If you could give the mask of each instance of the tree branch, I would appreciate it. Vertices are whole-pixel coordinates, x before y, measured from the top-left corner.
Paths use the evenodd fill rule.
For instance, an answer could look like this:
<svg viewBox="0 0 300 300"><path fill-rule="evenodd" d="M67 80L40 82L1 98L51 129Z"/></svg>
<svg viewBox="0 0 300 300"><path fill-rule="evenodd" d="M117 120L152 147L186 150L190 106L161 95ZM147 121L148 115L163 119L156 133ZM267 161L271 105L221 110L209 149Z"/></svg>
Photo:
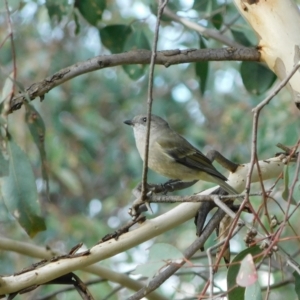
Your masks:
<svg viewBox="0 0 300 300"><path fill-rule="evenodd" d="M11 251L24 255L35 258L44 259L50 259L55 256L61 255L61 253L54 252L46 247L42 247L34 245L29 243L12 240L4 237L0 237L0 250ZM120 284L122 287L137 291L145 285L143 283L137 280L132 279L128 275L119 273L107 268L100 265L91 265L81 269L81 270L95 275L99 277L107 280L112 282ZM147 296L149 300L166 300L166 298L158 293L154 292Z"/></svg>
<svg viewBox="0 0 300 300"><path fill-rule="evenodd" d="M14 97L11 101L11 106L7 113L11 113L19 109L27 99L33 100L37 97L43 98L45 94L55 87L60 85L65 82L80 75L90 72L110 67L132 64L149 64L151 59L151 51L141 49L118 54L97 56L88 60L78 63L60 70L54 74L38 82L34 83L19 94ZM203 61L260 61L260 54L258 50L254 48L223 48L221 49L191 49L181 50L177 49L164 51L158 51L155 60L155 64L162 65L166 67L173 65L184 63L189 63Z"/></svg>
<svg viewBox="0 0 300 300"><path fill-rule="evenodd" d="M173 12L167 7L168 8L165 8L164 14L172 19L177 22L180 23L188 28L193 30L206 37L207 38L211 38L224 44L225 45L232 47L242 47L244 46L240 44L232 40L231 40L216 30L207 28L202 26L195 22L193 22L185 18L180 17Z"/></svg>

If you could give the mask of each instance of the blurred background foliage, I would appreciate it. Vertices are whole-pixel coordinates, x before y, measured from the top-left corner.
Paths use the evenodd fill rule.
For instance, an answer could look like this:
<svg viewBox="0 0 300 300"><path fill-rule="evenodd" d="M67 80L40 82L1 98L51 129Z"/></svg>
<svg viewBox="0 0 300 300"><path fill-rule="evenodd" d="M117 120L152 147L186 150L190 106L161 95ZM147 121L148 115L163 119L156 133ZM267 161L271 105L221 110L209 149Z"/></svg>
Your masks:
<svg viewBox="0 0 300 300"><path fill-rule="evenodd" d="M45 144L50 185L50 201L42 196L41 158L25 123L25 107L8 116L8 128L13 138L29 157L35 176L47 230L39 233L31 240L2 204L0 216L1 235L50 247L55 250L66 252L79 241L90 247L105 235L130 219L127 211L133 199L130 191L141 181L142 163L135 147L132 130L124 125L123 121L146 111L148 76L148 66L131 65L109 68L80 76L49 91L42 103L37 99L31 103L41 115L46 127ZM16 58L18 89L39 81L63 68L98 55L107 55L137 48L151 49L155 20L155 1L123 0L112 1L96 0L75 1L41 0L8 0L13 30ZM276 78L265 67L256 63L226 62L202 62L197 64L187 63L168 67L156 66L154 77L154 97L153 112L168 120L172 127L205 152L214 148L236 163L247 163L250 159L250 152L252 132L252 110L266 95ZM229 39L248 46L256 44L257 40L249 27L239 15L231 1L170 0L168 7L179 15L209 28L219 30ZM286 145L293 145L299 137L299 112L294 105L288 92L283 89L263 111L260 116L258 143L260 159L272 157L278 150L275 145L279 142ZM163 17L157 50L196 48L217 48L225 46L214 40L202 37L193 30L173 21L168 17ZM4 43L8 33L7 11L1 0L0 17L1 48L0 53L0 78L1 88L13 68L12 48L8 38ZM190 295L200 290L205 281L199 277L187 275L181 278L174 276L161 287L161 291L170 297L179 298L188 291ZM102 263L115 270L125 272L133 269L137 264L145 261L147 256L145 249L151 245L152 240ZM194 223L190 222L159 237L154 241L170 243L182 250L195 239ZM11 274L32 263L36 259L25 259L17 254L0 251L1 274ZM115 285L107 283L90 288L92 292L109 293ZM209 185L202 182L181 193L186 194L197 192ZM234 251L240 251L244 246L242 237L236 237L232 243ZM153 205L156 215L175 206L166 204L161 206ZM149 171L149 182L162 182L166 179ZM124 299L123 291L110 299ZM63 299L73 299L74 294L66 293ZM46 287L39 295L47 293L51 287ZM254 199L254 203L260 204L260 198ZM272 209L275 213L280 211L277 206ZM295 219L294 228L300 228ZM85 273L82 279L89 278ZM214 243L214 236L209 242Z"/></svg>

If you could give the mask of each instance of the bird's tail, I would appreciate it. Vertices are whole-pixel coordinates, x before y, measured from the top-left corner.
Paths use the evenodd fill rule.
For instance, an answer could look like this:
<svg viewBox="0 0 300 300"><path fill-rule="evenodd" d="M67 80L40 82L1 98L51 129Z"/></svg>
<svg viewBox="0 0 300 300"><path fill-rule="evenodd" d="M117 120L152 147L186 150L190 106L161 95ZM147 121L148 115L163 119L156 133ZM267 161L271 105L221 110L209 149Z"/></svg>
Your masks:
<svg viewBox="0 0 300 300"><path fill-rule="evenodd" d="M237 195L239 194L236 190L223 180L217 177L214 177L214 182L220 185L220 187L224 189L225 191L229 193L229 195Z"/></svg>

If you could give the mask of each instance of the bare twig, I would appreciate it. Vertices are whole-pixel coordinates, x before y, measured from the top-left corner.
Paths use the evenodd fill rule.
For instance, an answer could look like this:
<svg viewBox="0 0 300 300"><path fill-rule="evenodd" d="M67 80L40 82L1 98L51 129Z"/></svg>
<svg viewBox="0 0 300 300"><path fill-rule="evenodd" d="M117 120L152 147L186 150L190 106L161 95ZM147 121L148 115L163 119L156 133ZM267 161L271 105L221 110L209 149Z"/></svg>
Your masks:
<svg viewBox="0 0 300 300"><path fill-rule="evenodd" d="M293 68L289 74L287 75L285 79L281 81L275 89L270 94L270 95L261 102L251 111L254 112L254 113L259 111L272 100L272 98L278 94L281 90L289 81L300 67L300 60Z"/></svg>
<svg viewBox="0 0 300 300"><path fill-rule="evenodd" d="M220 208L217 211L204 229L200 237L195 240L184 252L184 259L179 263L173 263L162 272L151 280L147 285L147 286L140 290L132 296L127 299L129 300L136 300L140 299L144 297L149 293L157 288L166 280L185 264L185 262L197 252L203 246L205 242L211 234L221 220L225 214Z"/></svg>
<svg viewBox="0 0 300 300"><path fill-rule="evenodd" d="M194 30L204 36L210 38L212 38L224 44L225 45L233 47L242 47L244 46L234 41L219 33L219 31L211 29L206 28L200 25L199 24L178 16L168 8L166 8L164 12L165 16L166 15L175 21L176 21L193 30Z"/></svg>
<svg viewBox="0 0 300 300"><path fill-rule="evenodd" d="M144 160L142 178L142 192L141 194L142 200L146 200L146 196L147 188L146 190L147 179L148 163L149 143L150 131L151 115L153 99L153 80L154 68L156 56L158 37L160 22L163 11L169 0L160 0L158 8L156 25L152 49L152 53L151 57L149 75L148 88L147 111L147 125L146 138ZM148 210L151 210L150 206Z"/></svg>
<svg viewBox="0 0 300 300"><path fill-rule="evenodd" d="M209 271L210 277L209 275L210 287L210 298L214 297L213 296L213 277L214 271L212 257L212 252L213 250L218 248L224 244L228 242L226 236L226 238L220 241L213 246L208 248L206 251L208 259ZM240 223L240 226L236 227L234 231L231 236L231 238L235 236L240 230L243 227L244 223Z"/></svg>
<svg viewBox="0 0 300 300"><path fill-rule="evenodd" d="M14 83L16 80L17 73L16 62L16 55L14 41L12 25L10 15L8 4L7 0L5 0L5 4L7 15L7 19L9 31L9 36L11 44L12 55L13 65L13 77Z"/></svg>

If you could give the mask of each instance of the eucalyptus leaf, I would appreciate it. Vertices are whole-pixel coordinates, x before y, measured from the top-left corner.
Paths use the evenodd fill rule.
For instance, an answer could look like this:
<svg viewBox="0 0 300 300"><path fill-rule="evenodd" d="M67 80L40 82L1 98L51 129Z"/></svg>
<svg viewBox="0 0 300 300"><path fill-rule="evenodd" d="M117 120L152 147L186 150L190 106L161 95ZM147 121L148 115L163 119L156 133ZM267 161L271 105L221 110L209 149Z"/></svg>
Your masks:
<svg viewBox="0 0 300 300"><path fill-rule="evenodd" d="M111 25L107 26L102 29L99 30L99 32L101 39L103 45L111 51L111 53L121 53L123 50L124 45L127 38L130 34L131 34L132 30L130 26L123 25L121 24L117 24L115 25Z"/></svg>
<svg viewBox="0 0 300 300"><path fill-rule="evenodd" d="M195 63L195 72L197 76L200 80L200 90L202 94L204 94L208 77L209 71L209 62L207 61L202 61L204 62L199 62ZM206 45L203 38L201 36L200 39L200 48L202 49L206 48Z"/></svg>
<svg viewBox="0 0 300 300"><path fill-rule="evenodd" d="M139 29L135 30L128 36L124 45L124 51L128 51L138 49L145 49L150 50L151 48L149 41L146 36L143 30L142 29ZM145 65L137 64L133 64L129 65L123 65L124 70L128 75L131 79L136 80L143 76L145 72Z"/></svg>
<svg viewBox="0 0 300 300"><path fill-rule="evenodd" d="M219 14L215 14L212 18L211 21L215 28L219 30L221 27L223 23L223 18L221 13L217 13Z"/></svg>
<svg viewBox="0 0 300 300"><path fill-rule="evenodd" d="M258 281L255 282L255 283L247 287L246 287L245 291L245 295L244 299L247 300L263 300L261 289L260 285Z"/></svg>
<svg viewBox="0 0 300 300"><path fill-rule="evenodd" d="M268 68L261 64L256 62L249 62L245 61L240 64L242 65L241 66L240 71L244 85L248 92L255 95L260 95L267 91L272 85L276 79L276 75L268 69Z"/></svg>
<svg viewBox="0 0 300 300"><path fill-rule="evenodd" d="M75 7L77 7L81 14L90 24L95 26L102 18L103 11L105 10L106 6L106 1L104 0L83 0L85 1L79 0L75 0Z"/></svg>
<svg viewBox="0 0 300 300"><path fill-rule="evenodd" d="M46 195L49 200L49 181L47 169L46 153L44 140L45 142L45 131L46 131L44 122L41 116L37 110L30 104L29 103L25 103L26 112L25 117L28 127L33 138L34 142L38 148L40 154L42 165L41 163L42 174L43 180L46 185Z"/></svg>
<svg viewBox="0 0 300 300"><path fill-rule="evenodd" d="M38 195L34 175L29 161L26 155L16 143L10 137L7 142L7 150L9 157L9 174L1 179L1 190L4 202L9 211L13 215L28 234L31 237L35 236L37 233L46 229L45 222L41 215L41 211L38 199Z"/></svg>
<svg viewBox="0 0 300 300"><path fill-rule="evenodd" d="M48 11L49 16L52 20L56 17L59 23L61 21L63 16L66 15L69 7L68 0L46 0L46 7Z"/></svg>
<svg viewBox="0 0 300 300"><path fill-rule="evenodd" d="M228 269L227 276L227 290L229 291L228 295L228 299L231 300L236 300L240 299L240 300L244 299L245 289L244 287L236 286L236 279L238 275L240 267L240 263L247 255L248 254L252 254L250 255L255 256L261 253L263 251L258 247L260 246L254 246L246 249L239 253L233 260ZM258 259L254 260L257 261Z"/></svg>
<svg viewBox="0 0 300 300"><path fill-rule="evenodd" d="M298 272L296 271L294 271L293 274L295 281L295 291L297 295L298 299L300 299L300 276Z"/></svg>
<svg viewBox="0 0 300 300"><path fill-rule="evenodd" d="M247 37L244 32L233 29L231 29L231 32L236 42L237 42L247 47L249 47L253 46L250 41Z"/></svg>

